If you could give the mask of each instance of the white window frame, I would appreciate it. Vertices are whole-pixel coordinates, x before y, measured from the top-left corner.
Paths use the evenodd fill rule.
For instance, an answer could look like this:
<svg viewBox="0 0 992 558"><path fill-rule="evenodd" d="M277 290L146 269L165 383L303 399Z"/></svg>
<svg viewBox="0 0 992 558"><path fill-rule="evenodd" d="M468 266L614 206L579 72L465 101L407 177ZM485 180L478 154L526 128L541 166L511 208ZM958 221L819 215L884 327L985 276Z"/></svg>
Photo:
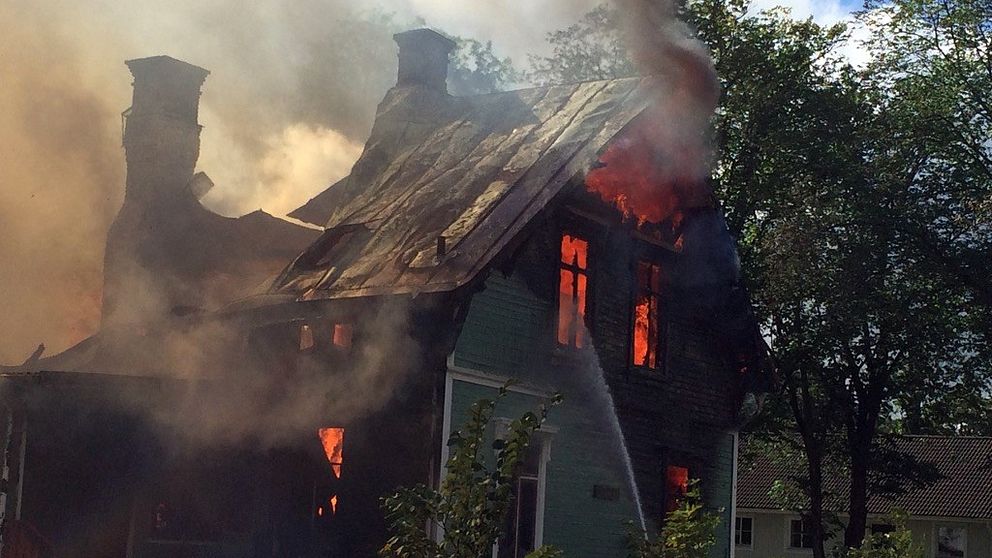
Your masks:
<svg viewBox="0 0 992 558"><path fill-rule="evenodd" d="M438 473L438 486L447 474L446 464L450 453L447 443L452 431L452 413L454 382L459 381L497 389L503 388L511 378L456 365L453 352L448 355L442 422L442 439L441 456ZM547 466L551 459L551 443L553 436L559 432L558 426L544 423L534 435L534 440L539 440L542 445L539 467L536 522L535 529L535 543L539 549L543 543L546 501L547 475ZM526 384L513 384L506 389L510 392L545 399L552 397L554 393ZM440 542L443 537L443 529L438 525L431 525L429 521L425 528L434 534L434 540ZM496 428L505 430L511 421L504 418L494 418L493 422ZM498 545L493 545L493 558L497 557Z"/></svg>
<svg viewBox="0 0 992 558"><path fill-rule="evenodd" d="M938 557L939 543L939 532L941 528L960 529L964 533L963 542L963 546L964 558L969 558L968 545L968 526L960 524L940 523L935 523L933 529L933 541L932 548L934 557Z"/></svg>
<svg viewBox="0 0 992 558"><path fill-rule="evenodd" d="M734 519L733 540L735 547L743 549L753 549L754 537L754 526L755 520L754 516L748 515L736 515ZM750 520L751 524L750 534L751 532L751 542L748 544L737 544L737 521L744 519Z"/></svg>
<svg viewBox="0 0 992 558"><path fill-rule="evenodd" d="M535 533L534 540L535 550L543 545L546 499L547 475L547 467L551 457L551 435L558 432L558 428L543 424L540 429L532 435L531 443L539 443L541 447L538 466L535 524ZM507 431L512 420L508 418L500 417L492 419L496 430L495 435L500 438ZM492 558L497 558L499 548L498 541L493 545Z"/></svg>

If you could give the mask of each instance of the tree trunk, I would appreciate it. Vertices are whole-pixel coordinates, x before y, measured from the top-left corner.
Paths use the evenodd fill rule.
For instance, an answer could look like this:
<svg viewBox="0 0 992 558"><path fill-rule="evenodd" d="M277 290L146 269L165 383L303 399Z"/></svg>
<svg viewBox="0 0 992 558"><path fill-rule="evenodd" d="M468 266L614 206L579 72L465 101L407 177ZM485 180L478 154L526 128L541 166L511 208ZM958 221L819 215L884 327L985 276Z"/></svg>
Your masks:
<svg viewBox="0 0 992 558"><path fill-rule="evenodd" d="M813 546L812 550L814 558L825 558L825 547L824 543L825 535L823 527L823 501L822 454L817 447L811 448L807 447L807 454L810 484L809 488L810 506L809 520L811 524L813 539Z"/></svg>
<svg viewBox="0 0 992 558"><path fill-rule="evenodd" d="M867 487L870 453L870 437L866 445L859 437L851 447L851 455L849 515L849 521L845 530L844 545L850 548L860 548L863 541L867 525L867 504L868 492Z"/></svg>

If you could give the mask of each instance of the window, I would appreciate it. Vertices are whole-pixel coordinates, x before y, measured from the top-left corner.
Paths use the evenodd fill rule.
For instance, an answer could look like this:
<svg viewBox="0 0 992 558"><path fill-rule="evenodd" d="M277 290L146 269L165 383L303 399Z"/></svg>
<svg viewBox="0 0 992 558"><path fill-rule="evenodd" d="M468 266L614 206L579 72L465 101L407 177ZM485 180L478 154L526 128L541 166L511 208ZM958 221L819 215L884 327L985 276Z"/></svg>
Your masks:
<svg viewBox="0 0 992 558"><path fill-rule="evenodd" d="M559 344L565 346L580 347L584 346L584 321L586 310L586 295L588 283L588 241L568 234L562 236L561 249L557 338Z"/></svg>
<svg viewBox="0 0 992 558"><path fill-rule="evenodd" d="M633 325L633 365L651 368L657 368L659 360L659 312L661 275L660 266L651 262L640 261L637 265L637 280L638 284L634 308Z"/></svg>
<svg viewBox="0 0 992 558"><path fill-rule="evenodd" d="M792 519L790 522L790 532L789 547L799 549L808 549L812 548L813 544L812 532L810 524L806 519Z"/></svg>
<svg viewBox="0 0 992 558"><path fill-rule="evenodd" d="M936 554L936 558L964 558L966 555L966 529L962 527L938 526L936 539L937 545Z"/></svg>
<svg viewBox="0 0 992 558"><path fill-rule="evenodd" d="M753 533L753 519L749 517L737 517L735 521L735 545L740 546L749 547L752 545Z"/></svg>
<svg viewBox="0 0 992 558"><path fill-rule="evenodd" d="M537 548L540 542L538 538L538 524L542 499L541 464L544 447L542 443L532 443L519 467L513 490L514 495L504 530L504 536L499 539L496 558L522 558Z"/></svg>
<svg viewBox="0 0 992 558"><path fill-rule="evenodd" d="M686 467L672 466L666 467L666 480L665 509L666 513L676 510L684 497L688 490L689 478L689 471Z"/></svg>
<svg viewBox="0 0 992 558"><path fill-rule="evenodd" d="M333 325L332 342L334 346L343 349L350 349L352 342L353 330L351 325L347 324L341 324L337 323Z"/></svg>
<svg viewBox="0 0 992 558"><path fill-rule="evenodd" d="M313 330L310 325L306 324L300 325L299 334L299 349L301 352L313 349L315 345Z"/></svg>
<svg viewBox="0 0 992 558"><path fill-rule="evenodd" d="M330 467L334 482L341 478L343 461L343 446L345 429L338 427L319 428L317 434ZM334 487L336 483L331 482L315 485L314 494L316 500L314 513L319 518L329 518L336 515L338 504L338 496Z"/></svg>
<svg viewBox="0 0 992 558"><path fill-rule="evenodd" d="M870 531L872 535L886 535L893 532L895 529L894 525L888 524L875 523L871 525Z"/></svg>

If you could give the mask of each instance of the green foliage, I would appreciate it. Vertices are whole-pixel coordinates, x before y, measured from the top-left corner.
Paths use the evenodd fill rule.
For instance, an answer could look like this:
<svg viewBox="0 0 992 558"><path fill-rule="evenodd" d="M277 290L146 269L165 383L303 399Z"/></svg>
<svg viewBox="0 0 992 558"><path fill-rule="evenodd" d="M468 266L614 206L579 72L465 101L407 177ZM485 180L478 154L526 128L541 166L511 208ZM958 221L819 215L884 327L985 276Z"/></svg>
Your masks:
<svg viewBox="0 0 992 558"><path fill-rule="evenodd" d="M531 70L526 75L529 80L541 85L633 76L636 72L627 54L626 48L618 32L618 15L615 9L603 4L585 14L580 21L566 28L548 34L547 39L552 48L551 56L530 56Z"/></svg>
<svg viewBox="0 0 992 558"><path fill-rule="evenodd" d="M892 517L892 523L895 528L891 533L870 535L865 540L861 548L844 548L839 550L837 558L924 558L924 548L914 543L911 533L906 525L908 517L905 513L895 512Z"/></svg>
<svg viewBox="0 0 992 558"><path fill-rule="evenodd" d="M422 485L402 489L381 501L391 536L379 553L381 557L404 558L476 558L488 555L498 538L511 502L514 473L524 456L533 435L545 421L549 409L560 404L561 398L557 394L536 412L528 412L511 422L503 435L497 436L491 444L486 443L498 401L507 395L507 386L503 386L495 400L482 399L472 405L467 423L450 437L446 476L438 490ZM552 558L560 554L550 547L543 547L531 553L530 558ZM424 528L429 521L444 530L440 542L434 540ZM490 448L495 457L493 466L488 458Z"/></svg>
<svg viewBox="0 0 992 558"><path fill-rule="evenodd" d="M500 58L495 54L491 41L483 42L472 39L454 38L457 44L456 50L452 53L448 76L449 91L454 95L469 95L493 93L504 90L510 85L521 80L522 74L514 67L511 58Z"/></svg>
<svg viewBox="0 0 992 558"><path fill-rule="evenodd" d="M660 535L652 539L644 532L629 523L630 558L707 558L710 548L716 543L716 530L720 522L719 514L706 511L702 503L697 480L691 480L688 491L681 501L678 508L668 513Z"/></svg>
<svg viewBox="0 0 992 558"><path fill-rule="evenodd" d="M925 482L927 474L892 450L891 435L904 432L992 433L992 325L992 281L985 269L992 256L992 57L991 8L986 0L900 0L872 3L861 18L872 32L872 61L866 69L852 67L839 51L848 36L845 26L822 27L811 20L794 20L784 9L756 12L747 0L685 0L679 14L710 49L723 89L712 132L715 151L712 182L738 245L745 280L784 383L784 397L772 398L765 415L753 429L769 443L780 445L795 465L794 490L781 492L819 524L814 555L823 557L822 540L834 505L822 482L831 475L845 474L855 487L840 508L852 512L845 542L859 547L865 521L867 493L889 495ZM615 77L629 71L611 9L600 7L575 26L549 37L555 53L533 65L548 82Z"/></svg>

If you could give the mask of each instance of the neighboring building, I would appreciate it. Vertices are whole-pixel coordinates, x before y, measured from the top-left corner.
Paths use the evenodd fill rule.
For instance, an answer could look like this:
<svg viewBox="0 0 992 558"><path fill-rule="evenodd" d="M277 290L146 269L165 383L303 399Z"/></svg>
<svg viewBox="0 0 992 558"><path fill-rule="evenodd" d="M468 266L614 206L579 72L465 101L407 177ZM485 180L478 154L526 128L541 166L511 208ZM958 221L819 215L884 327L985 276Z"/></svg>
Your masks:
<svg viewBox="0 0 992 558"><path fill-rule="evenodd" d="M372 556L386 535L378 499L398 486L440 482L448 440L476 399L492 396L508 378L520 379L498 411L500 422L531 410L557 390L566 398L539 434L519 474L510 528L493 555L518 558L539 544L554 544L572 558L626 555L625 523L642 515L654 530L694 477L699 479L706 504L724 515L714 557L729 557L736 430L755 408L770 381L765 350L740 281L733 242L710 195L669 201L673 210L654 222L636 218L598 192L589 178L606 167L614 180L638 180L606 157L605 152L643 144L644 111L651 106L656 83L639 77L453 98L444 88L451 41L430 30L399 33L399 80L381 103L370 139L350 175L293 214L326 228L262 293L209 313L181 309L204 304L199 280L212 284L211 257L234 262L266 261L273 238L255 240L235 259L173 224L186 249L144 234L128 247L157 271L149 285L165 294L135 322L110 320L100 334L62 355L30 362L1 376L7 414L5 516L24 546L52 550L55 556ZM274 429L302 411L280 405L299 388L338 389L359 398L387 393L381 404L357 414L341 397L305 416L305 429L282 436L279 447L252 449L265 430L192 452L176 452L157 423L199 413L200 389L222 396L211 403L232 412L260 384L270 406L254 410ZM163 57L128 63L135 73L135 106L143 92L164 106L185 107L182 135L167 130L147 142L166 153L179 141L178 165L152 165L165 174L137 184L129 166L165 158L129 156L128 193L159 184L189 185L194 164L195 103L205 72ZM134 210L127 226L153 233L164 215ZM118 293L136 294L126 272L108 278ZM666 155L646 147L642 170L664 165ZM176 361L165 345L197 348L195 357ZM132 142L138 109L133 109L125 139ZM108 271L111 275L132 257L126 252ZM112 312L132 308L115 295ZM116 224L111 240L131 237ZM157 66L169 77L149 77Z"/></svg>
<svg viewBox="0 0 992 558"><path fill-rule="evenodd" d="M897 441L896 449L923 464L933 464L940 478L925 487L889 499L876 496L869 500L869 532L882 533L892 529L891 514L895 508L909 514L908 526L916 543L924 548L926 558L992 558L992 437L905 436ZM735 555L739 558L774 558L811 555L809 534L799 514L781 510L769 493L775 480L786 480L793 471L769 459L759 457L749 466L741 466L737 479L735 533ZM847 490L844 477L830 477L826 489L835 495L834 501L842 502ZM839 540L831 540L827 546L839 544ZM835 509L843 522L846 515Z"/></svg>

